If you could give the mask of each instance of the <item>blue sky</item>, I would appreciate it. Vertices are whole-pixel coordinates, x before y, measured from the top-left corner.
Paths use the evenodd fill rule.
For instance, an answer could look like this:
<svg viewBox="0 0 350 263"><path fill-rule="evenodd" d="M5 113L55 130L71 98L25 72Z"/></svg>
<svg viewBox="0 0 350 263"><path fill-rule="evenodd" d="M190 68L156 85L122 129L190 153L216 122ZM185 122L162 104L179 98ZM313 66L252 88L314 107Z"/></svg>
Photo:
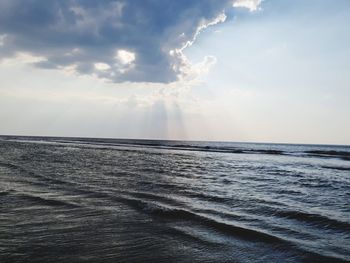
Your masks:
<svg viewBox="0 0 350 263"><path fill-rule="evenodd" d="M0 0L0 51L0 134L110 137L176 139L350 144L350 33L350 2L345 0L279 1L275 0L249 1L175 1L34 1Z"/></svg>

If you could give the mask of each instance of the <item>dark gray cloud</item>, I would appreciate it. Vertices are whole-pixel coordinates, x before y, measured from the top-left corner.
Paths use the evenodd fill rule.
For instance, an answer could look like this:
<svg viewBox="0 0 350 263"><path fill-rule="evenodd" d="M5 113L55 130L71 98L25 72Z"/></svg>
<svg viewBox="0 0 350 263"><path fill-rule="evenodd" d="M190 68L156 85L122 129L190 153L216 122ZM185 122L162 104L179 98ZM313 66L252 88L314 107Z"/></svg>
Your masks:
<svg viewBox="0 0 350 263"><path fill-rule="evenodd" d="M73 65L79 74L95 74L99 77L116 82L130 81L135 82L174 82L182 72L181 66L184 62L181 52L174 52L170 55L171 50L181 49L188 41L192 41L195 37L199 27L207 24L214 20L228 8L232 8L233 0L101 0L0 0L0 58L13 56L18 52L27 52L34 55L43 57L47 59L34 65L43 68L62 68Z"/></svg>

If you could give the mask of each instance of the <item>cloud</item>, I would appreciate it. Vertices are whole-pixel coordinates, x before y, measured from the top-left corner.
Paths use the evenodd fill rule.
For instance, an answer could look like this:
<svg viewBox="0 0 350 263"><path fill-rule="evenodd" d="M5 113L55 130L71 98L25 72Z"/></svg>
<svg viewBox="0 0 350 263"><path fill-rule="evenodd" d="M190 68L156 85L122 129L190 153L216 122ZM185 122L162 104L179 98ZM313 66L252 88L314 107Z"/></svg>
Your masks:
<svg viewBox="0 0 350 263"><path fill-rule="evenodd" d="M95 63L94 65L96 69L102 71L109 70L111 68L108 64L104 63Z"/></svg>
<svg viewBox="0 0 350 263"><path fill-rule="evenodd" d="M127 51L128 50L118 50L116 55L116 59L120 61L121 64L126 65L133 63L134 60L135 62L135 53Z"/></svg>
<svg viewBox="0 0 350 263"><path fill-rule="evenodd" d="M262 1L263 0L236 0L233 4L234 7L241 7L246 8L253 12L257 10Z"/></svg>
<svg viewBox="0 0 350 263"><path fill-rule="evenodd" d="M32 64L36 67L50 69L73 69L79 74L87 74L96 76L112 82L160 82L165 83L172 82L193 74L190 69L192 65L183 54L183 50L194 43L201 31L208 27L224 22L226 18L225 11L233 6L244 7L254 11L261 1L257 0L138 0L129 1L119 0L94 1L90 0L52 0L48 1L40 0L0 0L0 59L14 57L21 53L29 54L34 57L44 58ZM208 60L214 60L206 58L203 64L208 64ZM198 72L198 64L194 70Z"/></svg>

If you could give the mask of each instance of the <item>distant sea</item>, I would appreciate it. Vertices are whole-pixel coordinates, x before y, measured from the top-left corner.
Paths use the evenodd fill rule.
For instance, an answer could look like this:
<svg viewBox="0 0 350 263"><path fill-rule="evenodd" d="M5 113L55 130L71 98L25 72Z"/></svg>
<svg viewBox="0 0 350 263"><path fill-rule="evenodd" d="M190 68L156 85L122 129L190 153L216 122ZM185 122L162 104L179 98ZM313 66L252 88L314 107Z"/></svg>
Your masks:
<svg viewBox="0 0 350 263"><path fill-rule="evenodd" d="M350 146L271 144L136 140L37 137L0 136L0 262L222 262L350 262Z"/></svg>

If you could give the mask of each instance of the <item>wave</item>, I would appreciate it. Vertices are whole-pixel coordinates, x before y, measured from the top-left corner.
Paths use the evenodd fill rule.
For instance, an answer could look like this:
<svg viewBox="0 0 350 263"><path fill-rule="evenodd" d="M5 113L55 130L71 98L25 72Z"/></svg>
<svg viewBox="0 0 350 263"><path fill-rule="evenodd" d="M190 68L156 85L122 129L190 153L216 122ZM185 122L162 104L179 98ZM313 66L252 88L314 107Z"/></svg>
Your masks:
<svg viewBox="0 0 350 263"><path fill-rule="evenodd" d="M350 152L345 151L327 150L311 150L309 151L305 151L305 153L311 156L322 157L330 157L337 158L350 161Z"/></svg>
<svg viewBox="0 0 350 263"><path fill-rule="evenodd" d="M141 200L131 199L124 199L125 202L131 204L135 208L149 215L163 219L167 219L175 222L180 221L187 220L219 232L223 234L232 236L239 239L255 242L262 242L270 244L277 248L287 249L289 247L293 247L308 260L316 260L313 262L343 262L341 259L323 255L306 250L302 247L298 247L290 241L277 236L253 229L233 225L214 218L195 213L189 210L179 208L169 207L153 203L149 203Z"/></svg>
<svg viewBox="0 0 350 263"><path fill-rule="evenodd" d="M16 191L11 189L9 190L0 191L0 196L5 196L15 192Z"/></svg>
<svg viewBox="0 0 350 263"><path fill-rule="evenodd" d="M322 168L337 170L342 171L350 171L350 167L346 167L334 166L322 166Z"/></svg>
<svg viewBox="0 0 350 263"><path fill-rule="evenodd" d="M274 212L274 216L275 215L291 219L294 219L308 223L312 223L312 224L321 226L325 226L328 228L344 231L348 231L350 234L350 225L349 223L330 218L319 214L315 214L307 213L299 211L295 211L281 210L282 211L278 211Z"/></svg>
<svg viewBox="0 0 350 263"><path fill-rule="evenodd" d="M177 236L181 238L181 240L188 240L192 242L200 243L201 245L208 246L212 248L216 248L215 247L219 249L222 245L222 244L215 242L207 238L202 237L194 234L193 231L189 231L176 226L172 226L174 227L170 227L165 231L162 233L168 234L172 236Z"/></svg>
<svg viewBox="0 0 350 263"><path fill-rule="evenodd" d="M23 171L25 170L19 166L9 163L0 162L0 166L11 169L19 169Z"/></svg>
<svg viewBox="0 0 350 263"><path fill-rule="evenodd" d="M214 202L222 204L228 202L232 202L232 199L230 198L225 197L216 195L212 195L207 193L198 192L186 190L181 190L181 194L184 194L189 197L198 198L196 199L202 200Z"/></svg>
<svg viewBox="0 0 350 263"><path fill-rule="evenodd" d="M68 202L64 200L50 199L45 198L35 195L24 193L17 193L16 196L24 200L29 201L35 203L39 205L51 206L58 207L63 206L61 207L74 208L78 208L79 206L79 205Z"/></svg>
<svg viewBox="0 0 350 263"><path fill-rule="evenodd" d="M288 242L280 238L269 234L246 228L236 226L223 222L217 220L206 216L201 215L185 209L166 206L137 199L125 197L115 197L120 201L127 204L140 211L149 215L165 219L178 220L188 220L193 221L199 224L212 228L225 234L230 234L242 239L245 239L280 244Z"/></svg>
<svg viewBox="0 0 350 263"><path fill-rule="evenodd" d="M68 181L45 176L47 175L42 175L35 172L22 166L9 163L0 162L0 166L7 168L11 170L15 170L21 173L26 174L32 177L33 178L40 179L36 181L35 182L31 180L30 182L31 184L44 185L50 184L61 185L74 185L74 183L69 181Z"/></svg>

